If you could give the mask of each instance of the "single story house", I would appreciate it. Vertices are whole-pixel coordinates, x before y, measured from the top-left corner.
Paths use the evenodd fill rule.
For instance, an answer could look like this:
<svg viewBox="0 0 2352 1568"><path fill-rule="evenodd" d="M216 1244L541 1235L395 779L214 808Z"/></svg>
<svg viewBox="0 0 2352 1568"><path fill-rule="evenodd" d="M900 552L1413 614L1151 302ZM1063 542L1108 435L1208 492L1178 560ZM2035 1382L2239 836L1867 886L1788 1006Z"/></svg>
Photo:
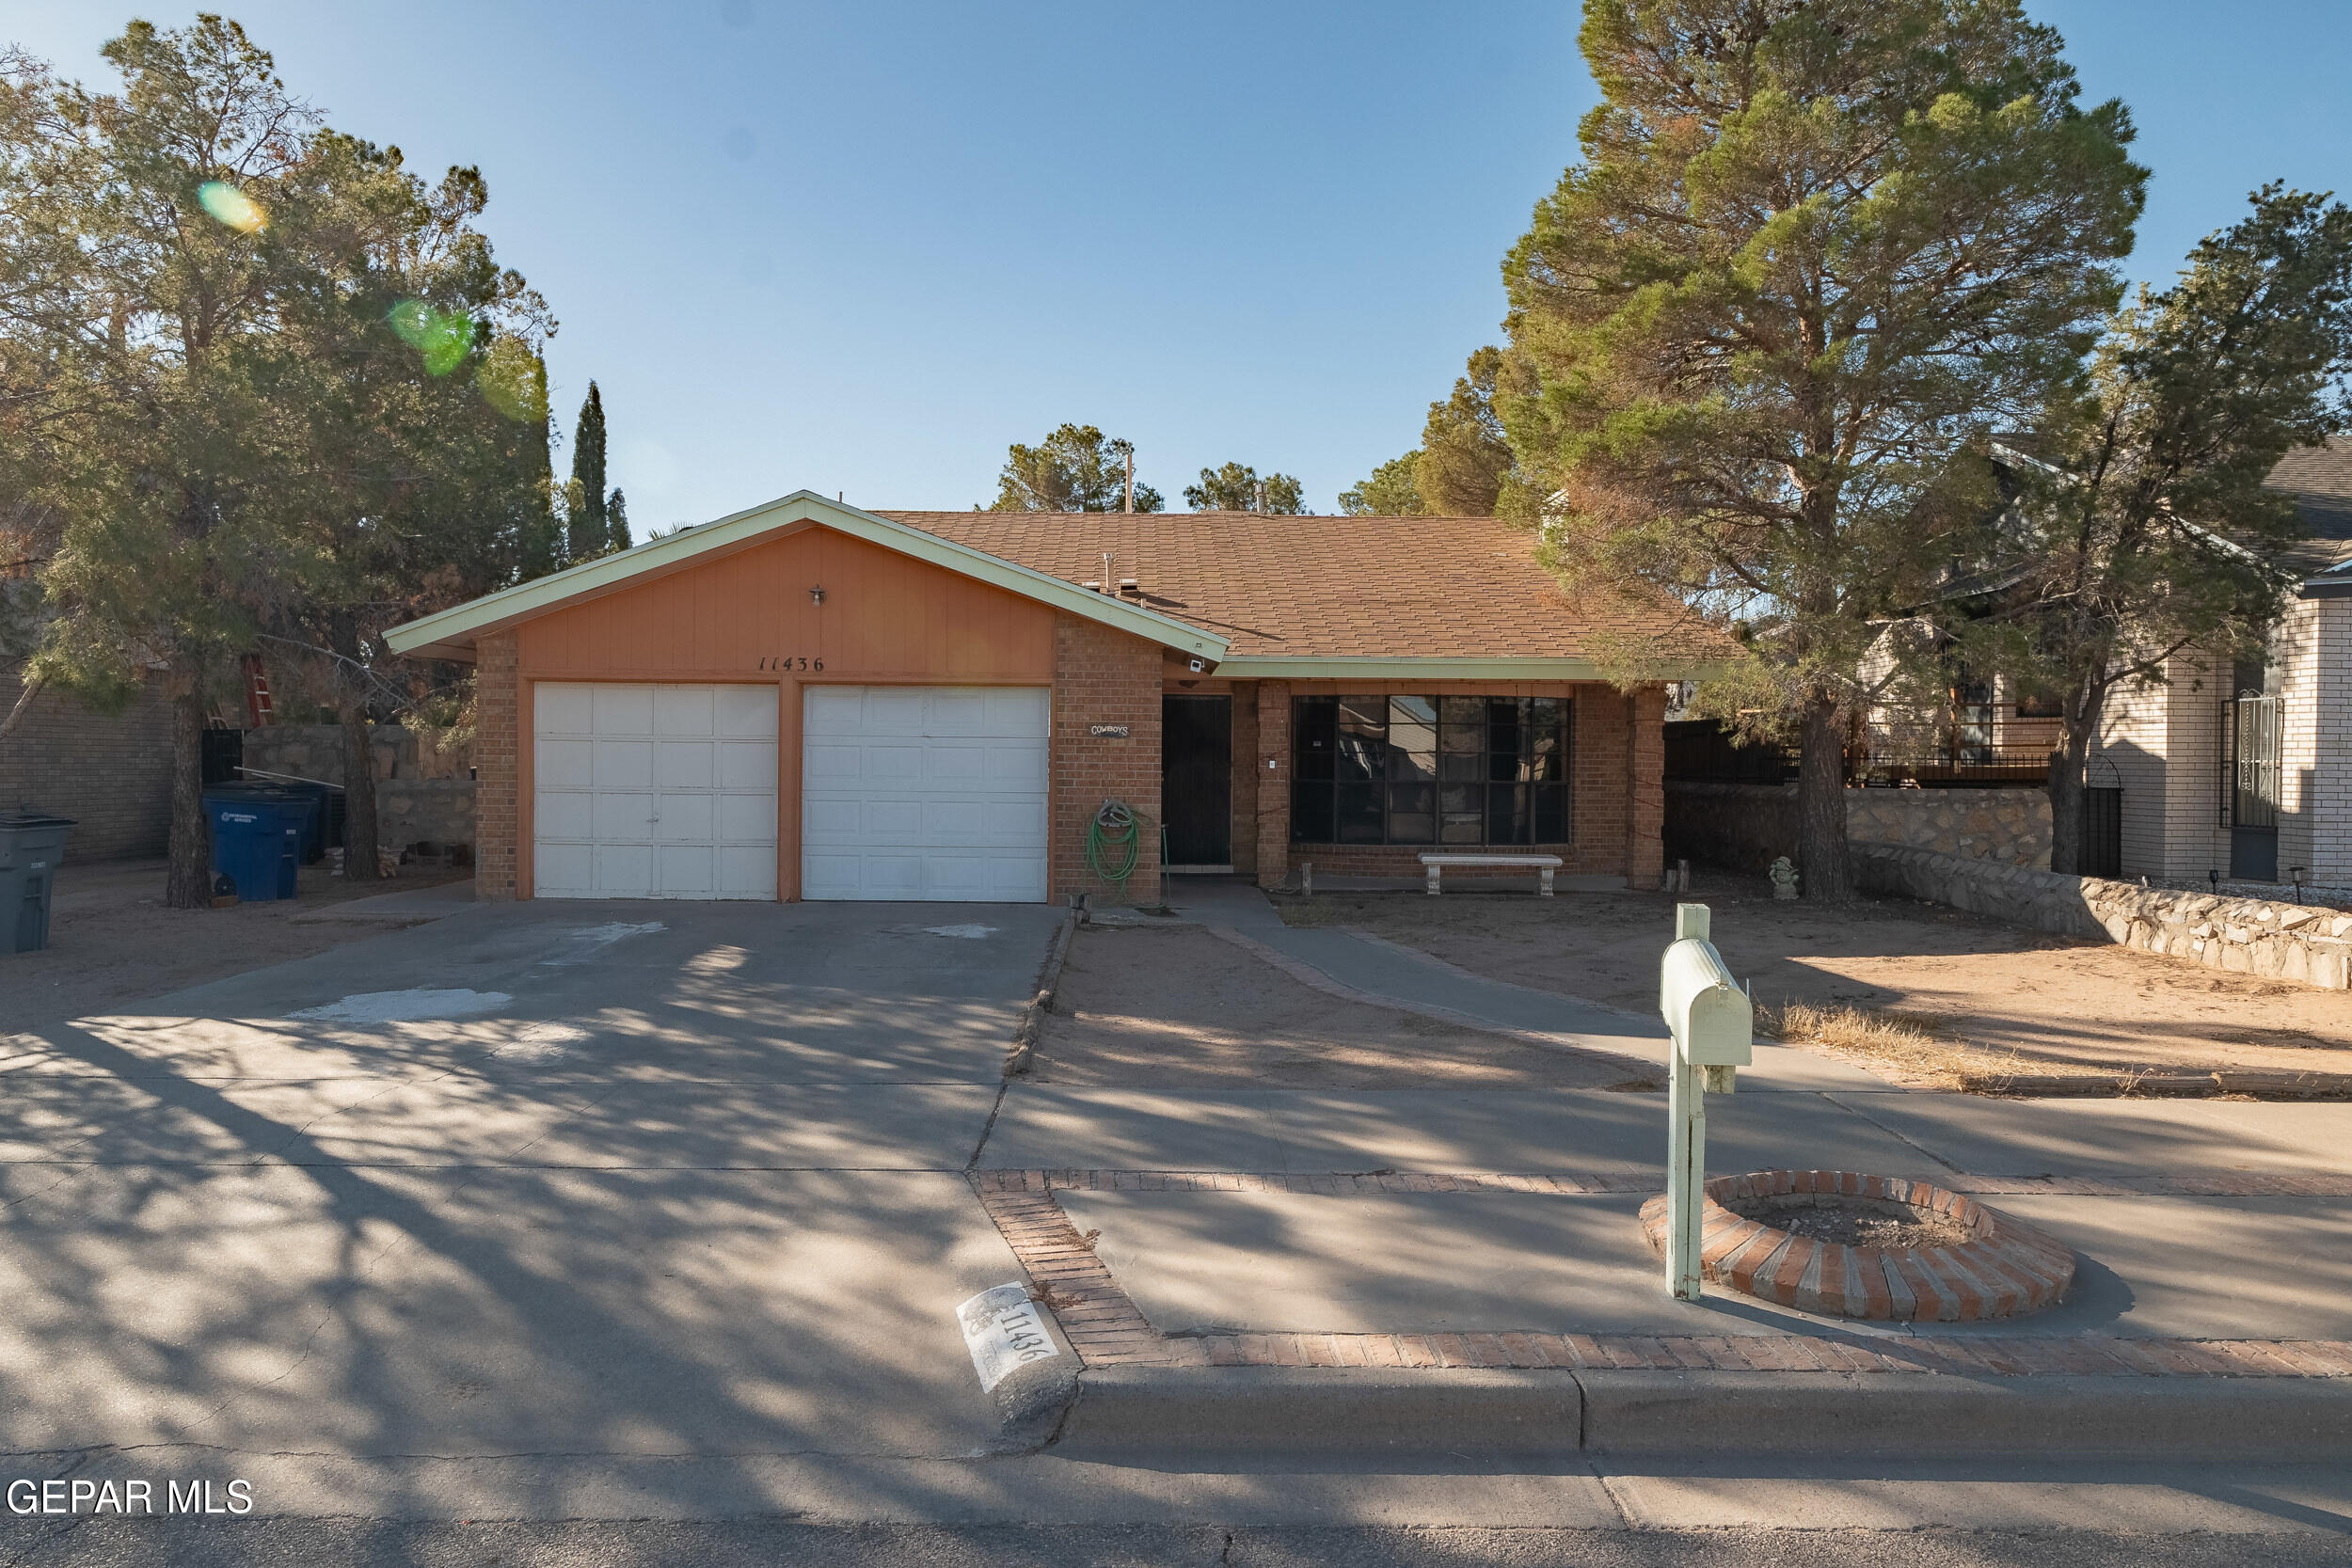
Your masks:
<svg viewBox="0 0 2352 1568"><path fill-rule="evenodd" d="M1152 895L1164 835L1172 869L1231 872L1279 886L1305 862L1334 874L1412 875L1424 850L1494 847L1560 855L1564 873L1658 886L1665 683L1700 673L1726 646L1671 603L1571 598L1538 561L1534 534L1491 518L869 512L804 491L396 627L396 652L477 666L478 892L484 897L1060 900L1072 893ZM1142 824L1124 891L1099 872L1118 852L1089 833L1105 800L1123 802ZM1595 656L1601 639L1637 640L1657 675L1628 691L1608 683Z"/></svg>

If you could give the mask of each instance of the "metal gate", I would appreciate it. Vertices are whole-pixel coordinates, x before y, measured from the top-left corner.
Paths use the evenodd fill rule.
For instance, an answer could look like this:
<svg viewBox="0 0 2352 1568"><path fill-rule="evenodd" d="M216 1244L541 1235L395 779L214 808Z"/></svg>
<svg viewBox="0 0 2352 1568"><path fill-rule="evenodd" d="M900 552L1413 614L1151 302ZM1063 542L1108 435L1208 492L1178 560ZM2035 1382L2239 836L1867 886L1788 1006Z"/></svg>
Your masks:
<svg viewBox="0 0 2352 1568"><path fill-rule="evenodd" d="M2089 877L2116 878L2122 875L2122 787L2112 786L2086 786L2082 795L2078 873Z"/></svg>
<svg viewBox="0 0 2352 1568"><path fill-rule="evenodd" d="M2235 879L2277 881L2277 823L2282 798L2283 698L2279 696L2241 697L2227 705L2224 822L2231 832L2231 876Z"/></svg>

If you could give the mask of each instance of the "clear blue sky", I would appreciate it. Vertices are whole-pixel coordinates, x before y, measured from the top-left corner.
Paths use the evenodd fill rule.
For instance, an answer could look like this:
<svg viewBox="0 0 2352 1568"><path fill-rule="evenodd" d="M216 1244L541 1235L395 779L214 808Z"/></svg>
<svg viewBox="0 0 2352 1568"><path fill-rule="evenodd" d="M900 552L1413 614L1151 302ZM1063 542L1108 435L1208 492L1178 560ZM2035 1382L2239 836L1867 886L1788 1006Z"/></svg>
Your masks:
<svg viewBox="0 0 2352 1568"><path fill-rule="evenodd" d="M612 468L638 529L708 518L804 485L874 507L961 507L990 499L1006 445L1074 420L1135 440L1140 474L1172 500L1200 467L1231 459L1300 475L1312 508L1417 440L1423 414L1502 315L1497 261L1575 151L1573 126L1595 94L1574 43L1577 7L1519 0L975 4L970 0L689 0L634 7L603 0L214 0L276 55L283 78L350 133L402 146L422 171L478 163L493 193L485 223L501 257L544 290L564 324L549 358L564 426L595 376L612 421ZM2061 28L2090 98L2124 97L2142 130L2137 154L2156 174L2134 272L2158 280L2266 178L2352 195L2352 32L2344 0L2029 0L2032 14ZM110 79L95 50L131 13L183 26L194 12L117 9L103 0L18 0L0 32L95 86Z"/></svg>

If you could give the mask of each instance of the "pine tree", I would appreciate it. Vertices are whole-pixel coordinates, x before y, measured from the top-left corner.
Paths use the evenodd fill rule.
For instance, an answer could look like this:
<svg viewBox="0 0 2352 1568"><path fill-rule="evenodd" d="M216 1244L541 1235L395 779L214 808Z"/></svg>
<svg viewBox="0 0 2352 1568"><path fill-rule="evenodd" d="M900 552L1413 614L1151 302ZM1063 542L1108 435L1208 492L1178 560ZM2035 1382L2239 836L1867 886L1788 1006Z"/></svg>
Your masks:
<svg viewBox="0 0 2352 1568"><path fill-rule="evenodd" d="M568 555L574 564L604 553L611 546L606 481L606 420L597 385L592 378L576 423L572 457L572 477L577 485L575 504L568 508Z"/></svg>
<svg viewBox="0 0 2352 1568"><path fill-rule="evenodd" d="M2082 356L2122 292L2111 263L2128 252L2147 174L2125 157L2131 121L2118 102L2085 110L2055 31L2027 22L2015 0L1586 0L1580 41L1603 97L1580 128L1582 153L1505 261L1511 347L1535 370L1537 388L1504 403L1512 447L1541 486L1560 489L1561 560L1595 579L1645 579L1754 631L1755 666L1802 736L1798 843L1807 896L1850 897L1842 742L1878 618L1928 598L1934 573L1982 521L1988 479L1964 457L1988 431L2028 425L2079 380Z"/></svg>

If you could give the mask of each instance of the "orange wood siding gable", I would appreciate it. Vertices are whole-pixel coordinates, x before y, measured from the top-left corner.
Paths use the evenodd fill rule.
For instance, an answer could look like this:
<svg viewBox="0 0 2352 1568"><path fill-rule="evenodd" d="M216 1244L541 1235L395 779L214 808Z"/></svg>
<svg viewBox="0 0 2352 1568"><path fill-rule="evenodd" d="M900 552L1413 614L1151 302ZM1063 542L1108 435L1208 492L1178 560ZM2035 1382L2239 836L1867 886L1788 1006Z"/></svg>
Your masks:
<svg viewBox="0 0 2352 1568"><path fill-rule="evenodd" d="M803 680L1051 683L1055 666L1054 610L1049 607L861 540L814 526L544 615L518 626L520 671L526 678L649 680L775 680L780 660L792 659L790 673ZM813 604L810 590L822 585L824 603Z"/></svg>

